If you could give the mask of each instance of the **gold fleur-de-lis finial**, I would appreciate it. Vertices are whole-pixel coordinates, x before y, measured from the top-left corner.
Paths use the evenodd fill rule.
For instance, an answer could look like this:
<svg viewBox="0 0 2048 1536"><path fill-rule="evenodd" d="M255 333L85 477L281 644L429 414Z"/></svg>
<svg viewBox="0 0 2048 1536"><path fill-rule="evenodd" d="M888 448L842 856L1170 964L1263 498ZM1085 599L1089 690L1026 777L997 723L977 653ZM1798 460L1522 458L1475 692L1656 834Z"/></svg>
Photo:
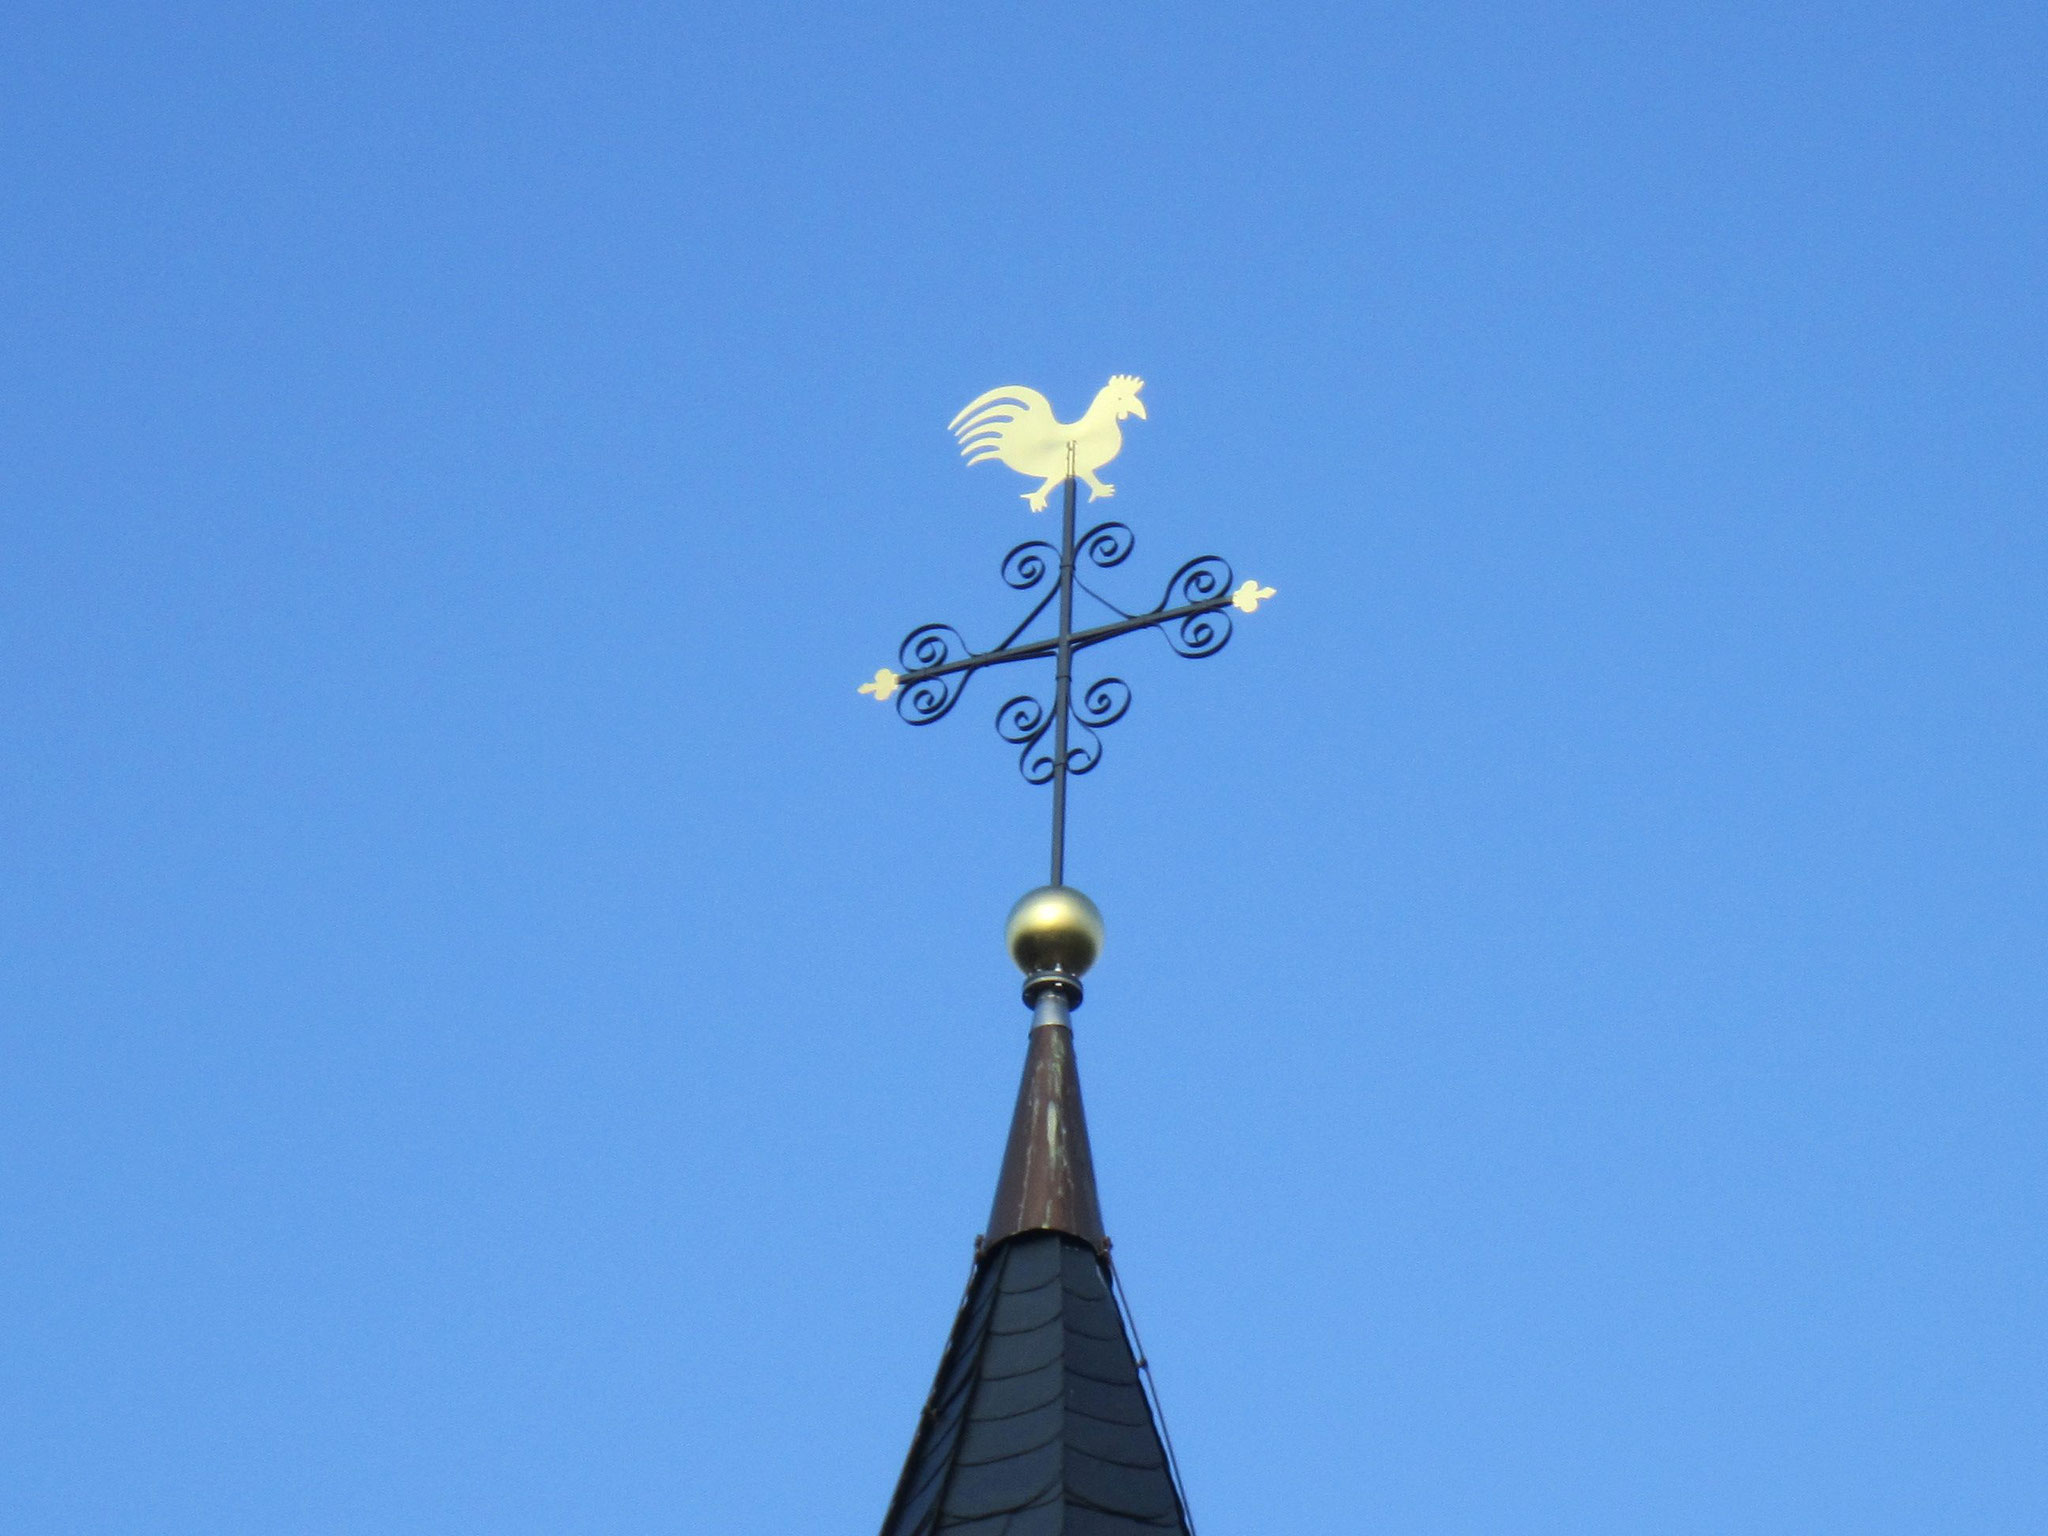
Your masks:
<svg viewBox="0 0 2048 1536"><path fill-rule="evenodd" d="M878 701L886 701L897 691L900 679L894 671L885 667L877 670L872 681L859 685L858 692L862 694L871 695Z"/></svg>
<svg viewBox="0 0 2048 1536"><path fill-rule="evenodd" d="M1260 585L1255 580L1247 579L1231 594L1231 602L1237 609L1249 615L1255 613L1261 602L1276 597L1276 589Z"/></svg>

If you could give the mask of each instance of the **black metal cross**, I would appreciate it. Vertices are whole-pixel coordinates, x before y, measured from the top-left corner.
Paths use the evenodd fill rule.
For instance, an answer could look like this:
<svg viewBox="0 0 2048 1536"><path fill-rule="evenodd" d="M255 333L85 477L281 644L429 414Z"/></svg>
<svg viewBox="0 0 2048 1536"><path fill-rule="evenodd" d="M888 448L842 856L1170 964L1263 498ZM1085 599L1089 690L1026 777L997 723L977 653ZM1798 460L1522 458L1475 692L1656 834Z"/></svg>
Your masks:
<svg viewBox="0 0 2048 1536"><path fill-rule="evenodd" d="M1132 697L1123 679L1105 675L1074 693L1072 674L1075 654L1126 634L1156 628L1177 654L1195 660L1223 650L1234 630L1229 608L1249 614L1275 592L1249 579L1232 591L1233 572L1219 556L1202 556L1184 563L1171 577L1158 607L1130 614L1094 590L1078 573L1081 559L1103 571L1124 563L1134 548L1134 534L1123 522L1106 521L1076 535L1076 490L1070 444L1059 547L1038 539L1019 544L1005 555L1000 572L1007 585L1025 593L1047 587L1027 614L994 649L976 652L950 624L925 624L907 634L899 649L900 673L884 667L859 690L885 701L895 696L898 715L912 725L929 725L951 712L974 673L998 665L1050 658L1055 662L1054 694L1050 710L1030 693L1012 697L996 712L998 734L1020 748L1019 769L1028 783L1053 785L1050 884L1063 885L1067 779L1092 770L1101 758L1099 731L1124 717ZM1077 587L1118 618L1076 631L1072 617ZM1019 640L1057 598L1059 631L1053 637ZM1057 561L1057 577L1046 585Z"/></svg>

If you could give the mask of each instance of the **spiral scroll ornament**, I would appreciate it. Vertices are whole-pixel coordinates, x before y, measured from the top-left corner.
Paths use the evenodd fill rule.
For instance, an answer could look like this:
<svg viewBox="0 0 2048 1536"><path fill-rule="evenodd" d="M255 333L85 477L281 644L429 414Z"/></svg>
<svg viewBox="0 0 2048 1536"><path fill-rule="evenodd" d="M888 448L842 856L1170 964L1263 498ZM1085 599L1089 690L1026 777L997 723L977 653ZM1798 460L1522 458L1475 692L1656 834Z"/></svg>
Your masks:
<svg viewBox="0 0 2048 1536"><path fill-rule="evenodd" d="M1002 579L1013 589L1026 591L1034 589L1049 576L1058 573L1061 553L1056 546L1039 539L1018 544L1005 555L1001 568Z"/></svg>
<svg viewBox="0 0 2048 1536"><path fill-rule="evenodd" d="M1079 537L1076 544L1077 553L1100 569L1109 569L1122 564L1135 549L1135 536L1128 526L1118 521L1108 521L1093 527Z"/></svg>
<svg viewBox="0 0 2048 1536"><path fill-rule="evenodd" d="M928 624L912 631L899 646L899 662L906 670L896 702L898 716L913 725L927 725L945 717L957 703L970 672L963 670L922 677L921 673L975 656L958 631L947 624Z"/></svg>
<svg viewBox="0 0 2048 1536"><path fill-rule="evenodd" d="M1202 556L1183 565L1169 581L1157 613L1166 619L1160 630L1174 651L1186 659L1202 659L1222 651L1234 634L1230 615L1223 610L1234 575L1228 563L1217 556ZM1167 617L1173 610L1215 604L1177 618Z"/></svg>
<svg viewBox="0 0 2048 1536"><path fill-rule="evenodd" d="M997 712L996 725L999 736L1005 741L1020 747L1019 770L1028 784L1048 783L1054 774L1055 754L1044 742L1052 724L1051 713L1038 699L1030 695L1020 695L1005 702Z"/></svg>
<svg viewBox="0 0 2048 1536"><path fill-rule="evenodd" d="M1073 693L1068 698L1067 773L1077 776L1091 771L1101 759L1101 743L1097 731L1121 720L1131 705L1131 690L1121 678L1105 677ZM1043 784L1051 780L1056 770L1055 711L1031 694L1009 698L997 712L996 727L1002 739L1020 747L1019 771L1029 784Z"/></svg>
<svg viewBox="0 0 2048 1536"><path fill-rule="evenodd" d="M1129 709L1132 697L1130 687L1121 679L1113 676L1101 679L1081 691L1078 702L1072 706L1072 718L1090 728L1103 728L1118 722Z"/></svg>

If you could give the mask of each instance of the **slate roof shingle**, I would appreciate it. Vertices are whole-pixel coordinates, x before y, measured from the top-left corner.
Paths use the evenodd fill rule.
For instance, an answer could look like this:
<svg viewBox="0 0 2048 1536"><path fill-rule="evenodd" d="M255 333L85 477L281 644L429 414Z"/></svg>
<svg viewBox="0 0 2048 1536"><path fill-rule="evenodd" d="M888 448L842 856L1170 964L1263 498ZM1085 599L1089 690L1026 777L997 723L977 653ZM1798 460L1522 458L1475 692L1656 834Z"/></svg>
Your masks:
<svg viewBox="0 0 2048 1536"><path fill-rule="evenodd" d="M975 1270L881 1533L886 1536L1187 1536L1186 1521L1102 1259L1088 1242L1062 1232L1036 1231L1014 1236L985 1251Z"/></svg>

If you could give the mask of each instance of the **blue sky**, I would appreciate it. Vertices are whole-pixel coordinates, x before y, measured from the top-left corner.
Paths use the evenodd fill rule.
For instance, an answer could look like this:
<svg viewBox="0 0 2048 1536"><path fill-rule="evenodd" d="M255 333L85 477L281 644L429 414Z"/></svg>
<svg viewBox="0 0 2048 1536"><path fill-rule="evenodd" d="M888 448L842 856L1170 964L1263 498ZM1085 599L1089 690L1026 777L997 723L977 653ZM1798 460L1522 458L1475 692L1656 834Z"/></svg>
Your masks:
<svg viewBox="0 0 2048 1536"><path fill-rule="evenodd" d="M1014 609L995 565L1034 523L1007 470L961 468L943 424L984 388L1033 383L1071 415L1115 371L1149 381L1113 478L1139 545L1119 591L1146 601L1181 558L1214 550L1281 593L1209 662L1127 642L1134 707L1075 796L1070 877L1102 904L1111 939L1076 1025L1107 1215L1204 1532L2036 1532L2048 1524L2044 984L2044 165L2048 29L2037 6L634 6L14 6L0 26L1 408L0 1301L0 1524L44 1532L848 1532L878 1524L986 1213L1024 1037L1000 919L1042 870L1045 806L989 726L993 687L921 731L852 691L923 620L994 639Z"/></svg>

